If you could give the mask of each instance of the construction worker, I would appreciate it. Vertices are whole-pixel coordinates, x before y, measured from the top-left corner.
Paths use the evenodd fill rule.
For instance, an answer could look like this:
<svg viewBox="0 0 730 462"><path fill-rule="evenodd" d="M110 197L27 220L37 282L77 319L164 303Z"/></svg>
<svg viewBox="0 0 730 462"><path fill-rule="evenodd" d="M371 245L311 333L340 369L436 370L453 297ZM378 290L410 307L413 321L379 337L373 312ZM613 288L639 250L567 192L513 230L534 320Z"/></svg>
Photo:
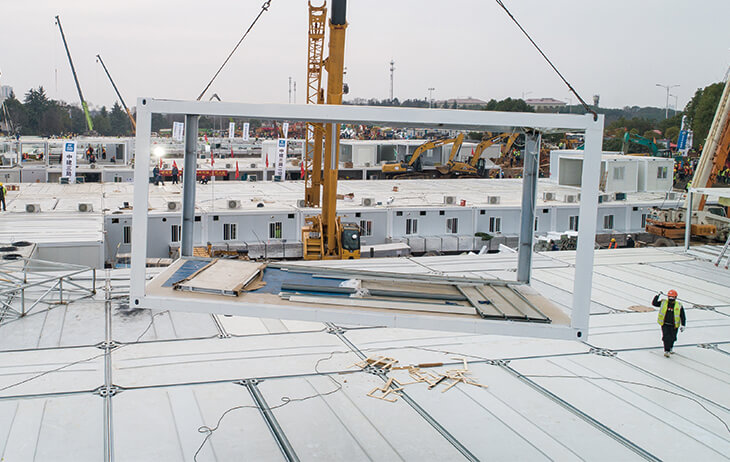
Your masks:
<svg viewBox="0 0 730 462"><path fill-rule="evenodd" d="M2 211L6 211L6 200L7 188L0 181L0 203L2 206Z"/></svg>
<svg viewBox="0 0 730 462"><path fill-rule="evenodd" d="M628 235L626 241L626 247L629 248L634 248L635 246L635 242L632 236L633 235Z"/></svg>
<svg viewBox="0 0 730 462"><path fill-rule="evenodd" d="M677 329L684 331L686 323L685 311L681 303L677 301L677 291L673 289L667 292L667 299L660 302L659 299L662 294L661 292L655 296L652 302L652 306L659 307L658 320L662 330L662 338L664 346L664 356L667 357L674 353L673 346L677 338Z"/></svg>
<svg viewBox="0 0 730 462"><path fill-rule="evenodd" d="M615 249L619 246L618 245L615 238L611 238L611 240L608 247L610 249Z"/></svg>

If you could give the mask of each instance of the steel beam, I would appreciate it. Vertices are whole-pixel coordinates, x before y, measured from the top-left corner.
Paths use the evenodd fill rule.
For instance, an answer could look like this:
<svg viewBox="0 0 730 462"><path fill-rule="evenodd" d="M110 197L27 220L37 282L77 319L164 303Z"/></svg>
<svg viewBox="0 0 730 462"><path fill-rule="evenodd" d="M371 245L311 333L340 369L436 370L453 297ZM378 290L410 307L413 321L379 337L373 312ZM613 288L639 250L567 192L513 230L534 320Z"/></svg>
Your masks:
<svg viewBox="0 0 730 462"><path fill-rule="evenodd" d="M198 115L185 115L185 122L184 168L183 173L183 196L182 219L182 229L180 253L181 256L193 256L193 250L194 223L195 213L195 202L197 155Z"/></svg>
<svg viewBox="0 0 730 462"><path fill-rule="evenodd" d="M523 171L523 180L521 212L521 220L518 253L517 282L530 283L534 231L535 211L537 196L537 183L539 171L539 161L541 134L531 131L525 134L525 147Z"/></svg>

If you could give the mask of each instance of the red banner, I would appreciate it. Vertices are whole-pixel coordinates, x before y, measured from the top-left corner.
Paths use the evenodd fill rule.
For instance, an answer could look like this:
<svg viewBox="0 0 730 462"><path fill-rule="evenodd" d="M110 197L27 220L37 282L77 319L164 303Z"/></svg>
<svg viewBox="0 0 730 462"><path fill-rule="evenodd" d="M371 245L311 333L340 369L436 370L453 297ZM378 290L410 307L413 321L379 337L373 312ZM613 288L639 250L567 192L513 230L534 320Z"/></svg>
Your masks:
<svg viewBox="0 0 730 462"><path fill-rule="evenodd" d="M229 172L223 169L217 169L213 171L209 169L205 170L196 170L196 176L211 176L212 172L214 172L215 176L228 176ZM160 170L160 174L163 176L172 176L172 172L171 168L166 170ZM182 176L183 169L179 169L179 176Z"/></svg>

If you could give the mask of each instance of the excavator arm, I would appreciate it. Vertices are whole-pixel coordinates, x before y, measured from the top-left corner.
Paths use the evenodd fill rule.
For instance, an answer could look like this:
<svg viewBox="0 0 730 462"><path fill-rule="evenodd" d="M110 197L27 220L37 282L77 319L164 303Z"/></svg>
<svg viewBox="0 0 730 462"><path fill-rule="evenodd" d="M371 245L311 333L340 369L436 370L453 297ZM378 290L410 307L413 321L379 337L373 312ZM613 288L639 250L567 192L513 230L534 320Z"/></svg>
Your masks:
<svg viewBox="0 0 730 462"><path fill-rule="evenodd" d="M501 133L501 134L491 137L479 143L476 147L473 155L469 163L472 167L476 167L482 154L486 149L494 144L501 142L506 142L506 150L509 151L520 133Z"/></svg>
<svg viewBox="0 0 730 462"><path fill-rule="evenodd" d="M649 148L654 156L658 156L659 149L657 145L652 141L644 137L639 135L633 134L627 131L624 136L623 145L623 150L624 154L628 154L629 146L630 142L632 142Z"/></svg>
<svg viewBox="0 0 730 462"><path fill-rule="evenodd" d="M434 140L430 140L418 146L406 164L408 167L412 167L424 152L447 144L453 143L452 151L450 155L449 162L455 157L459 150L463 141L463 134L459 134L457 137Z"/></svg>
<svg viewBox="0 0 730 462"><path fill-rule="evenodd" d="M454 160L459 152L462 145L464 136L463 134L459 134L454 140L453 143L452 148L447 164L451 164Z"/></svg>

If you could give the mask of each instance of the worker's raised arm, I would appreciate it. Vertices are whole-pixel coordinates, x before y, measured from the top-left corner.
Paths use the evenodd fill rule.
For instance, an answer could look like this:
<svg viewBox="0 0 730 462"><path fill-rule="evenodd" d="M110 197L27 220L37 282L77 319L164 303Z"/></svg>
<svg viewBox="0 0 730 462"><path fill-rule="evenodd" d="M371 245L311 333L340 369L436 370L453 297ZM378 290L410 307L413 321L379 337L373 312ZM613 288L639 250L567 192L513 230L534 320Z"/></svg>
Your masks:
<svg viewBox="0 0 730 462"><path fill-rule="evenodd" d="M660 307L661 306L661 302L659 300L661 294L656 294L652 302L652 305L656 307Z"/></svg>

